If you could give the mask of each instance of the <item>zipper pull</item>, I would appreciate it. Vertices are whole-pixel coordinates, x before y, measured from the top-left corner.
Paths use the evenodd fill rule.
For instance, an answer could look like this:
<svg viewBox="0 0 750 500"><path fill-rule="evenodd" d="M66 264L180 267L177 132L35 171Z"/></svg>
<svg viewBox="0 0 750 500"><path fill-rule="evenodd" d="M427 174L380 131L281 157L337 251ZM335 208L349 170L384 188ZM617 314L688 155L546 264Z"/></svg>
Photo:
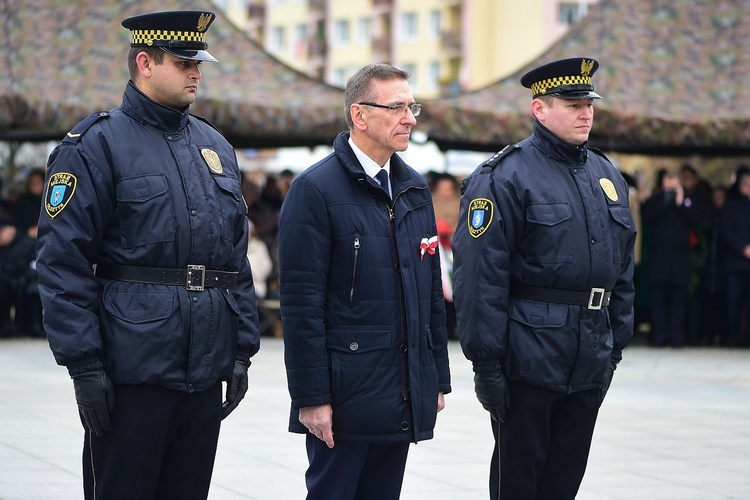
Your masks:
<svg viewBox="0 0 750 500"><path fill-rule="evenodd" d="M389 215L389 219L392 223L394 219L394 213L392 208L390 206L388 209Z"/></svg>

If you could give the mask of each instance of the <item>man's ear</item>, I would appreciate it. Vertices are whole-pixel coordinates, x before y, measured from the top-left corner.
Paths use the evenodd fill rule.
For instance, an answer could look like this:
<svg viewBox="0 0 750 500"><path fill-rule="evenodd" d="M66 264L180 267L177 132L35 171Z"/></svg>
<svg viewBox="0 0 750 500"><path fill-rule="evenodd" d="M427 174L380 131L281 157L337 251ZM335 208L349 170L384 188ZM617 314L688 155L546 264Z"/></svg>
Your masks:
<svg viewBox="0 0 750 500"><path fill-rule="evenodd" d="M538 121L543 122L545 118L545 114L544 111L547 105L540 99L534 99L531 104L531 108L533 113L535 117Z"/></svg>
<svg viewBox="0 0 750 500"><path fill-rule="evenodd" d="M136 63L140 74L145 78L150 78L155 63L154 59L150 57L148 53L144 51L139 53L136 57Z"/></svg>
<svg viewBox="0 0 750 500"><path fill-rule="evenodd" d="M363 111L361 106L357 104L352 104L350 107L350 115L355 128L359 130L366 130L367 124L364 116Z"/></svg>

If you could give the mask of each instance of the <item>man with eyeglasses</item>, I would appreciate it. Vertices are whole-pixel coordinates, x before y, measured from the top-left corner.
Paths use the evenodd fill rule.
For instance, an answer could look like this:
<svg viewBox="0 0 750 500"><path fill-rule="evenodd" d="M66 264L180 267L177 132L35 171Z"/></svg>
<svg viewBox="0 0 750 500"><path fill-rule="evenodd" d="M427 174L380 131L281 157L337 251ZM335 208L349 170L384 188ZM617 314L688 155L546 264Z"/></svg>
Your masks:
<svg viewBox="0 0 750 500"><path fill-rule="evenodd" d="M532 137L506 148L479 166L464 182L458 228L454 236L454 297L463 352L473 365L476 396L490 416L496 447L490 468L490 498L521 500L574 500L583 477L598 411L633 330L633 281L635 228L628 204L628 186L605 155L587 145L593 121L595 99L600 99L591 81L599 62L585 57L551 62L524 75L520 82L532 91L531 110L535 119Z"/></svg>
<svg viewBox="0 0 750 500"><path fill-rule="evenodd" d="M349 129L334 140L334 152L296 177L282 205L279 234L280 294L288 385L292 401L289 431L305 434L309 466L306 475L308 499L396 499L400 495L409 443L432 438L438 412L444 407L444 394L450 392L446 329L435 218L431 197L424 179L394 153L404 151L421 106L414 103L405 72L383 63L363 67L346 83L344 112Z"/></svg>

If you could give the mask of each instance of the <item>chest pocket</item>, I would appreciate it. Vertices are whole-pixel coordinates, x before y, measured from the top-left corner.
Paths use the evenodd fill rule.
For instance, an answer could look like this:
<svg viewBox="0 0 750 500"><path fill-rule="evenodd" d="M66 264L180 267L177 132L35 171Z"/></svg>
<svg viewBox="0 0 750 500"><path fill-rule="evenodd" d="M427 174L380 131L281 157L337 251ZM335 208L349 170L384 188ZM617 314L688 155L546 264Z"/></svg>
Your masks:
<svg viewBox="0 0 750 500"><path fill-rule="evenodd" d="M573 241L571 223L571 207L566 203L547 203L543 204L532 204L527 208L526 217L526 235L524 249L527 262L543 264L569 263L573 261Z"/></svg>
<svg viewBox="0 0 750 500"><path fill-rule="evenodd" d="M620 205L609 205L608 210L611 220L615 222L611 224L614 241L613 250L613 261L618 264L622 263L622 251L627 248L628 241L631 233L632 219L629 207Z"/></svg>
<svg viewBox="0 0 750 500"><path fill-rule="evenodd" d="M124 248L132 248L148 244L175 241L176 222L173 203L168 193L167 180L163 174L153 174L134 177L124 178L116 185L117 215L121 230L121 243Z"/></svg>
<svg viewBox="0 0 750 500"><path fill-rule="evenodd" d="M241 216L244 220L245 214L245 205L240 190L239 181L232 177L213 175L213 179L218 187L218 196L220 209L222 213L223 234L225 239L233 243L236 236L236 228L239 227L237 219Z"/></svg>

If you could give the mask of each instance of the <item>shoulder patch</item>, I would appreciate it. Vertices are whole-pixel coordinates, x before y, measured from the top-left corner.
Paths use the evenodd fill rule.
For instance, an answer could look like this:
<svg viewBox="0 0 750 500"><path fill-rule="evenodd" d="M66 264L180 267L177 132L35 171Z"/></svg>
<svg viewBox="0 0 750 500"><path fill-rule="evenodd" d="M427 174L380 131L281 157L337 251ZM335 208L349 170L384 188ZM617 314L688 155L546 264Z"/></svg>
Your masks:
<svg viewBox="0 0 750 500"><path fill-rule="evenodd" d="M77 143L82 135L95 123L101 119L111 116L108 111L99 111L94 113L93 113L80 122L70 131L67 134L62 141L64 143Z"/></svg>
<svg viewBox="0 0 750 500"><path fill-rule="evenodd" d="M492 201L486 198L476 198L469 201L468 211L468 229L469 233L473 238L477 238L487 231L492 221L494 213L494 207Z"/></svg>
<svg viewBox="0 0 750 500"><path fill-rule="evenodd" d="M77 179L73 174L65 172L60 172L49 175L44 202L45 212L52 218L56 217L67 205L72 198L76 189Z"/></svg>

